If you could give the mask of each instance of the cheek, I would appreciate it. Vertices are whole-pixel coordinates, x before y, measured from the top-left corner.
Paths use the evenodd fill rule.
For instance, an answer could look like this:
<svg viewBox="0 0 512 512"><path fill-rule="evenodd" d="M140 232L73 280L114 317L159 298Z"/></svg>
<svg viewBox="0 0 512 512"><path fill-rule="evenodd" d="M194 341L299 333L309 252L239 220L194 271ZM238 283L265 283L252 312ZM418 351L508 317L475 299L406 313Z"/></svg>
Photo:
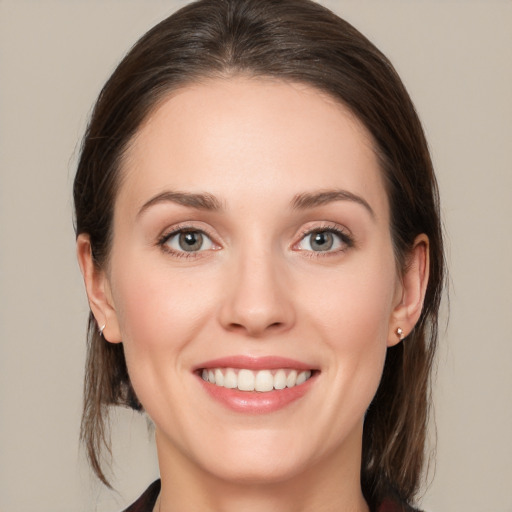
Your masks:
<svg viewBox="0 0 512 512"><path fill-rule="evenodd" d="M150 417L158 424L163 417L163 410L172 416L179 413L182 399L185 394L181 388L183 384L176 376L182 374L190 359L187 355L194 339L198 338L211 316L210 312L215 308L215 292L212 288L213 284L210 279L191 278L190 273L170 272L166 265L145 265L140 258L136 264L125 258L122 264L116 267L117 281L114 277L113 295L122 336L124 351L131 382L138 397Z"/></svg>
<svg viewBox="0 0 512 512"><path fill-rule="evenodd" d="M170 269L164 258L159 261L139 254L131 258L126 256L118 259L112 279L114 300L122 337L127 365L131 380L139 398L145 406L151 406L145 402L146 390L162 389L170 374L175 375L183 369L188 348L212 315L207 314L215 308L215 291L211 289L214 283L206 276L201 276L199 272L188 272Z"/></svg>
<svg viewBox="0 0 512 512"><path fill-rule="evenodd" d="M386 345L389 323L394 306L394 300L396 284L394 261L390 258L372 262L364 260L355 265L346 267L338 272L333 272L314 284L314 304L309 307L309 311L315 311L320 324L324 326L330 337L345 344L353 345L355 349L364 345L370 345L374 343Z"/></svg>
<svg viewBox="0 0 512 512"><path fill-rule="evenodd" d="M389 325L394 306L394 299L396 283L394 261L391 257L383 260L376 259L371 265L369 261L355 268L332 275L330 279L318 284L314 307L309 307L309 318L320 331L322 338L328 346L332 360L337 362L330 367L338 386L359 397L353 404L361 403L365 407L369 404L379 384L386 355Z"/></svg>
<svg viewBox="0 0 512 512"><path fill-rule="evenodd" d="M205 285L205 281L196 276L192 278L188 273L170 272L156 266L142 270L139 274L127 264L125 272L119 267L118 275L123 277L117 283L114 293L114 299L124 343L131 347L139 347L146 350L160 348L175 349L190 340L201 326L201 317L205 311L214 307L215 302L211 300L212 294Z"/></svg>

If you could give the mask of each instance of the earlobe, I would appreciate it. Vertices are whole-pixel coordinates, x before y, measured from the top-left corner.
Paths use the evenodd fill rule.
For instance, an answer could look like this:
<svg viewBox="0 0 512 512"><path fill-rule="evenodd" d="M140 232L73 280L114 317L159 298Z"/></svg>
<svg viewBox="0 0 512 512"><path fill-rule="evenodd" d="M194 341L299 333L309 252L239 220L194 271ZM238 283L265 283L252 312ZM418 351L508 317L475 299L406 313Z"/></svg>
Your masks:
<svg viewBox="0 0 512 512"><path fill-rule="evenodd" d="M77 258L83 277L90 308L96 320L100 332L105 339L112 343L117 343L121 342L120 330L108 279L104 271L98 268L98 266L94 263L92 254L90 240L88 234L80 234L77 238Z"/></svg>
<svg viewBox="0 0 512 512"><path fill-rule="evenodd" d="M393 311L390 323L388 338L388 346L395 345L408 336L414 327L420 317L427 287L429 274L429 242L428 238L424 233L416 237L413 247L408 257L407 264L401 282L401 294Z"/></svg>

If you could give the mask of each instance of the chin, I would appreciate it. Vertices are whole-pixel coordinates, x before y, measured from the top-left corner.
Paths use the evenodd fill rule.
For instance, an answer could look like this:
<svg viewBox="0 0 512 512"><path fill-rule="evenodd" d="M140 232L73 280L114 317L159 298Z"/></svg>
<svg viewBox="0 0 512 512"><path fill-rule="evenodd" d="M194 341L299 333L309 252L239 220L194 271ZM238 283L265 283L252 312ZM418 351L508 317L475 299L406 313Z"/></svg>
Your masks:
<svg viewBox="0 0 512 512"><path fill-rule="evenodd" d="M213 476L225 481L240 485L268 485L281 483L292 479L306 469L307 465L295 457L290 457L279 454L271 454L260 452L261 453L241 454L233 454L233 457L229 456L223 457L222 464L217 464L213 467L208 468L208 472Z"/></svg>
<svg viewBox="0 0 512 512"><path fill-rule="evenodd" d="M181 452L192 466L190 471L195 471L194 467L203 473L220 480L230 483L242 485L262 485L278 483L289 480L306 470L311 463L312 457L297 448L304 445L289 429L275 430L270 428L254 429L235 429L230 432L223 428L218 431L213 427L207 435L203 430L202 435L193 436L195 443L184 443L185 453Z"/></svg>

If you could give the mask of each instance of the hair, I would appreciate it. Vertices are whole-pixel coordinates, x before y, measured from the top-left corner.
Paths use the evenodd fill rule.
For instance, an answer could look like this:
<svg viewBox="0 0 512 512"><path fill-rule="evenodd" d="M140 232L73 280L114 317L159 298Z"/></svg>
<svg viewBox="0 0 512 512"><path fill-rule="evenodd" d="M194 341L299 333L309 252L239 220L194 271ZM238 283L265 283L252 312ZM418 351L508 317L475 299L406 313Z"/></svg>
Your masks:
<svg viewBox="0 0 512 512"><path fill-rule="evenodd" d="M444 280L444 261L437 186L426 140L412 101L391 63L372 43L348 23L325 8L309 0L202 0L187 5L146 33L126 55L100 93L83 140L74 187L76 234L89 234L94 264L101 269L108 264L112 235L113 210L120 181L123 155L140 126L172 91L203 79L238 76L267 77L309 85L329 95L347 107L371 133L385 181L390 207L390 229L398 269L403 272L416 236L424 232L429 238L430 272L423 309L419 320L405 341L388 350L380 386L367 412L364 423L361 477L363 493L371 507L392 491L408 502L413 501L421 482L430 399L430 378L438 335L438 313ZM90 313L81 436L93 469L102 482L110 486L101 465L102 448L110 451L107 417L110 406L121 405L140 411L142 407L132 387L126 365L122 345L108 343L98 332L94 318Z"/></svg>

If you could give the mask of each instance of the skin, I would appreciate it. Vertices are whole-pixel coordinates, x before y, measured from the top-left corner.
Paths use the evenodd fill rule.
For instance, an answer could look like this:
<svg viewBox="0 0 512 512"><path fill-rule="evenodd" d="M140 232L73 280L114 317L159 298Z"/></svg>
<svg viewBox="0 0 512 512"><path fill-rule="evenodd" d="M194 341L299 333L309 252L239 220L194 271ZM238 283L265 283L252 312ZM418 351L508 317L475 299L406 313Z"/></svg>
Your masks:
<svg viewBox="0 0 512 512"><path fill-rule="evenodd" d="M389 206L373 144L367 130L343 106L311 87L269 80L238 77L189 86L174 93L143 123L122 164L123 179L115 205L112 249L107 270L94 269L87 234L78 237L78 254L91 306L99 325L106 323L104 337L112 343L123 342L130 378L141 402L154 423L163 489L155 510L169 511L368 511L359 482L364 414L378 387L387 348L401 341L395 331L400 326L407 336L420 315L428 274L428 240L422 235L416 240L405 274L397 271L389 228ZM283 408L267 414L248 414L232 411L206 393L193 369L203 361L234 355L287 357L306 363L318 372L304 396ZM209 236L201 251L181 253L175 236L162 245L162 235L183 226ZM166 191L214 195L221 209L215 211L165 200L150 201ZM331 251L312 251L310 231L341 230ZM336 190L346 192L321 204L292 207L298 196Z"/></svg>

